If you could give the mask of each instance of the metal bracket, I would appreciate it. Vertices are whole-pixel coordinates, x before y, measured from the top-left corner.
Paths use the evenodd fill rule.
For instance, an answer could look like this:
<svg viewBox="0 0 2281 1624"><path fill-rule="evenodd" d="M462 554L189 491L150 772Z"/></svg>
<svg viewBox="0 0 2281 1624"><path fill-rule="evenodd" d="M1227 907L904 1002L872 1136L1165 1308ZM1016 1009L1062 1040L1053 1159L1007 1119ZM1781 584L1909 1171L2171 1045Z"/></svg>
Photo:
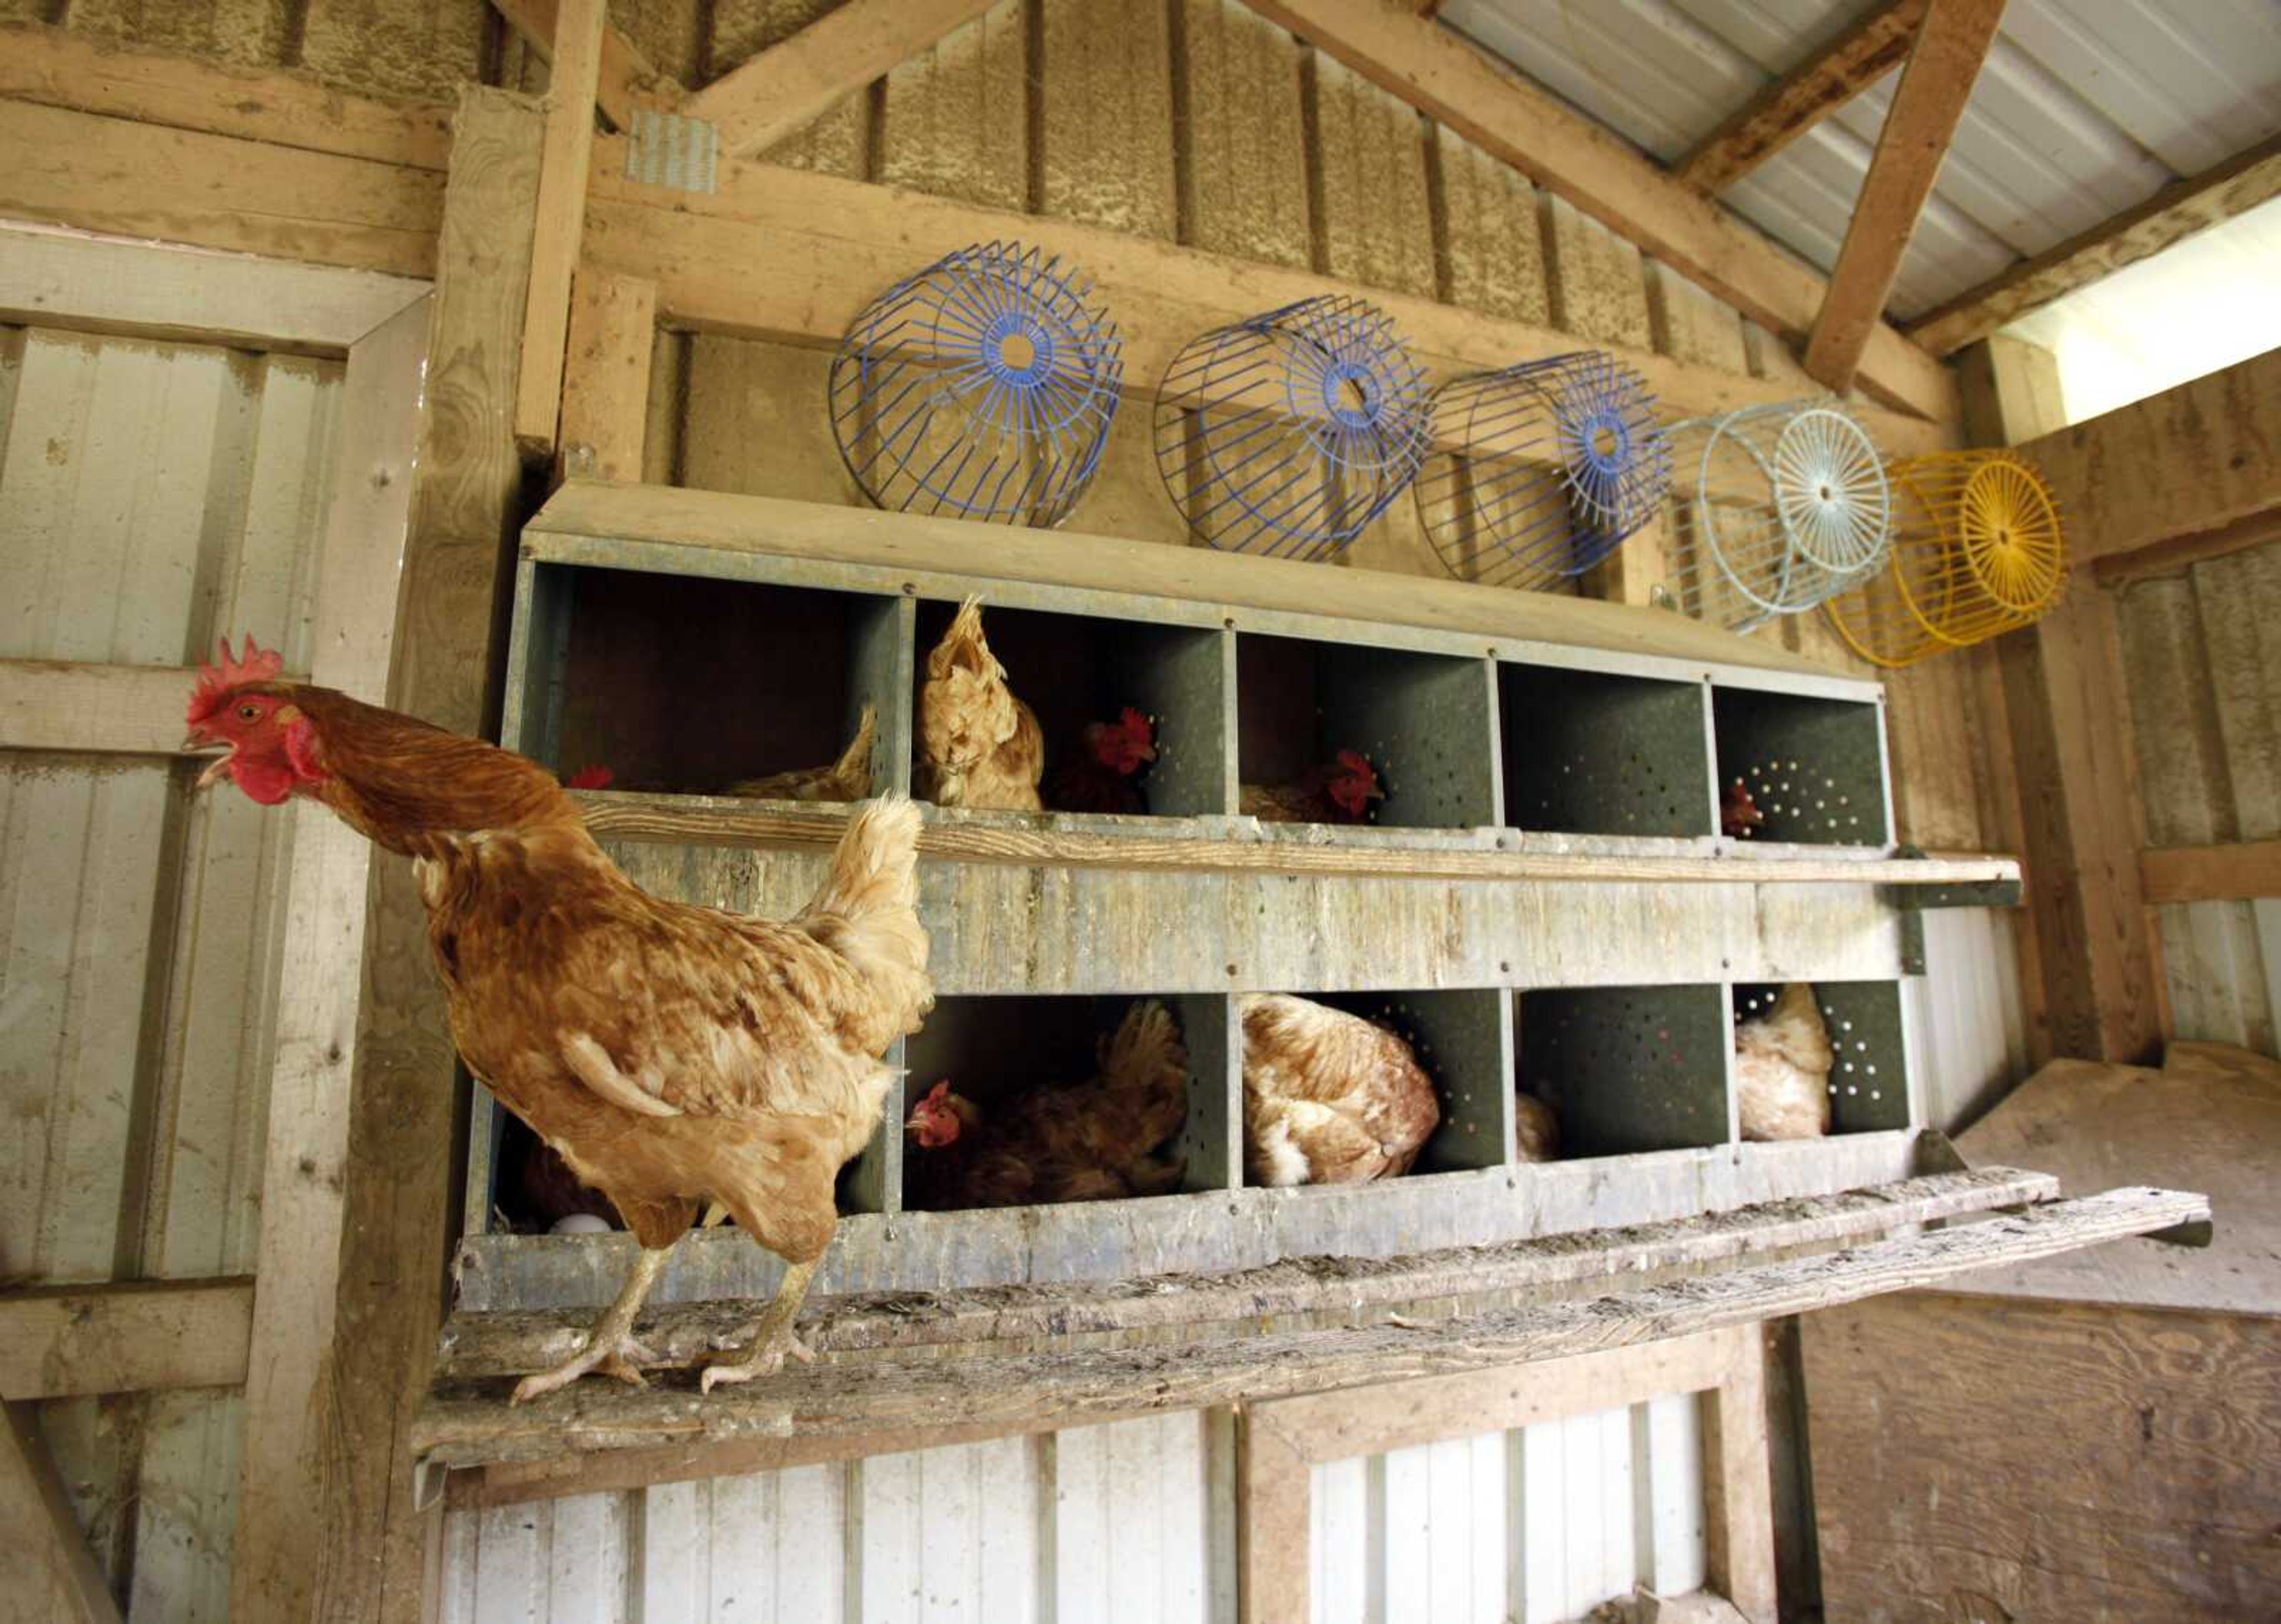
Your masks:
<svg viewBox="0 0 2281 1624"><path fill-rule="evenodd" d="M626 147L625 178L633 182L699 193L714 193L717 189L719 141L715 126L707 120L646 109L636 110Z"/></svg>
<svg viewBox="0 0 2281 1624"><path fill-rule="evenodd" d="M421 1456L413 1464L413 1508L416 1513L439 1503L444 1497L451 1467L430 1456Z"/></svg>

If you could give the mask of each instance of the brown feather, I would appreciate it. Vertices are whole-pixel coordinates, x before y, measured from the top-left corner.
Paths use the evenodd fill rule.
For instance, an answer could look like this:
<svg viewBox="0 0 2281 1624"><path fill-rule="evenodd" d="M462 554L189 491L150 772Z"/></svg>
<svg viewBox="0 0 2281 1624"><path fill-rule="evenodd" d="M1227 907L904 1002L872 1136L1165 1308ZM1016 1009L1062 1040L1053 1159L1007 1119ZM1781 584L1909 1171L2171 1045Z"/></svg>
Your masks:
<svg viewBox="0 0 2281 1624"><path fill-rule="evenodd" d="M872 785L871 762L876 735L876 708L867 703L862 708L855 734L837 761L828 767L801 769L738 781L727 787L726 794L748 798L852 803L870 796Z"/></svg>
<svg viewBox="0 0 2281 1624"><path fill-rule="evenodd" d="M919 705L920 792L940 806L1038 812L1044 809L1039 789L1046 761L1042 731L1032 708L1015 696L984 635L979 599L968 599L929 656Z"/></svg>
<svg viewBox="0 0 2281 1624"><path fill-rule="evenodd" d="M1246 1168L1251 1183L1269 1186L1357 1182L1397 1176L1408 1171L1441 1118L1433 1083L1401 1037L1357 1016L1287 994L1254 994L1242 999Z"/></svg>

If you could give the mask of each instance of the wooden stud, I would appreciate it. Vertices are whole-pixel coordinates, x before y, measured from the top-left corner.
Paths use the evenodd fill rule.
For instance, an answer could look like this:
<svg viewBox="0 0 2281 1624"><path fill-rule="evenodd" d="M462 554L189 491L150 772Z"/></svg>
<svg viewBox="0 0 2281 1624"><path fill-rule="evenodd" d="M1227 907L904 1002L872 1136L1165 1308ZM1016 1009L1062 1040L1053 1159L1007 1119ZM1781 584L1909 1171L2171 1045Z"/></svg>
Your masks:
<svg viewBox="0 0 2281 1624"><path fill-rule="evenodd" d="M441 172L450 151L449 105L353 94L305 73L234 66L197 58L124 49L88 33L36 25L0 25L0 97L332 154Z"/></svg>
<svg viewBox="0 0 2281 1624"><path fill-rule="evenodd" d="M535 237L531 249L515 397L514 434L525 451L549 453L555 445L561 414L565 349L573 275L579 256L592 151L607 0L561 0L549 91Z"/></svg>
<svg viewBox="0 0 2281 1624"><path fill-rule="evenodd" d="M249 1278L45 1288L0 1295L0 1395L24 1400L182 1388L235 1387L245 1382L252 1317L252 1282Z"/></svg>
<svg viewBox="0 0 2281 1624"><path fill-rule="evenodd" d="M2111 588L2133 581L2178 574L2195 565L2281 539L2281 512L2265 511L2212 529L2184 533L2124 552L2107 554L2091 561L2090 576L2100 588Z"/></svg>
<svg viewBox="0 0 2281 1624"><path fill-rule="evenodd" d="M360 974L368 929L366 901L374 848L317 806L296 807L290 909L281 961L275 1053L263 1178L252 1338L263 1353L247 1373L245 1459L232 1580L236 1616L282 1616L305 1611L314 1571L306 1556L322 1542L332 1418L315 1400L329 1390L350 1157L350 1084L360 1057ZM414 479L414 444L429 353L430 310L422 300L352 346L344 376L341 450L321 562L311 680L372 701L383 697L395 633L395 619L374 609L396 599Z"/></svg>
<svg viewBox="0 0 2281 1624"><path fill-rule="evenodd" d="M1236 1497L1239 1615L1248 1624L1303 1624L1308 1620L1311 1559L1311 1462L1294 1441L1263 1413L1263 1406L1241 1406L1237 1411Z"/></svg>
<svg viewBox="0 0 2281 1624"><path fill-rule="evenodd" d="M134 754L176 755L183 742L182 708L199 678L197 669L25 660L0 660L0 748Z"/></svg>
<svg viewBox="0 0 2281 1624"><path fill-rule="evenodd" d="M989 10L994 0L847 0L788 38L773 45L690 97L681 109L684 116L713 123L723 156L752 157L797 132L825 112Z"/></svg>
<svg viewBox="0 0 2281 1624"><path fill-rule="evenodd" d="M1259 12L1510 165L1776 332L1800 334L1813 324L1828 287L1824 279L1731 213L1677 181L1628 144L1504 71L1452 33L1376 0L1247 0ZM1862 387L1890 406L1938 421L1952 421L1956 412L1953 379L1941 364L1874 316L1867 326Z"/></svg>
<svg viewBox="0 0 2281 1624"><path fill-rule="evenodd" d="M642 478L646 439L652 362L656 330L656 289L653 283L582 267L574 277L562 400L561 442L565 456L576 460L581 472L605 480L638 481Z"/></svg>
<svg viewBox="0 0 2281 1624"><path fill-rule="evenodd" d="M2142 898L2148 906L2210 901L2281 897L2281 839L2192 847L2145 849L2139 855Z"/></svg>
<svg viewBox="0 0 2281 1624"><path fill-rule="evenodd" d="M327 1491L321 1528L260 1569L278 1595L305 1598L277 1612L302 1617L328 1585L354 1586L362 1604L390 1618L415 1610L429 1575L439 1519L415 1507L404 1432L431 1365L452 1232L450 1147L465 1133L455 1056L426 937L426 915L407 863L380 856L366 915L361 1018L356 1032L336 1320L329 1369L300 1396L304 1414L325 1421L310 1443ZM536 219L543 121L527 98L472 86L462 90L429 333L429 357L383 702L441 726L471 734L485 728L495 591L520 514L523 468L510 430L528 259ZM233 1607L233 1617L271 1617L264 1604ZM313 1572L306 1551L323 1550L328 1559Z"/></svg>
<svg viewBox="0 0 2281 1624"><path fill-rule="evenodd" d="M1772 1522L1772 1484L1766 1406L1763 1342L1755 1325L1730 1336L1725 1379L1710 1395L1705 1405L1704 1438L1707 1568L1712 1589L1727 1597L1751 1624L1776 1624L1778 1615Z"/></svg>
<svg viewBox="0 0 2281 1624"><path fill-rule="evenodd" d="M682 86L653 66L619 28L607 25L601 37L598 79L593 101L616 129L630 130L636 113L645 109L671 111L678 106L685 94ZM496 9L539 55L553 63L562 0L491 0Z"/></svg>
<svg viewBox="0 0 2281 1624"><path fill-rule="evenodd" d="M2147 258L2281 195L2281 136L2275 136L2198 175L2177 180L2147 200L2044 252L2022 259L1995 277L1958 296L1904 330L1934 355L1945 356L2074 290Z"/></svg>
<svg viewBox="0 0 2281 1624"><path fill-rule="evenodd" d="M1882 313L1925 202L1929 197L1983 63L1994 42L2005 0L1931 0L1891 105L1803 359L1806 373L1841 395L1850 390L1874 335L1882 328Z"/></svg>
<svg viewBox="0 0 2281 1624"><path fill-rule="evenodd" d="M1907 57L1929 0L1887 0L1820 52L1773 82L1689 151L1673 167L1677 180L1707 195L1716 193L1747 175L1853 98Z"/></svg>
<svg viewBox="0 0 2281 1624"><path fill-rule="evenodd" d="M0 1592L11 1603L11 1617L69 1621L73 1624L120 1624L121 1616L104 1574L82 1533L39 1427L36 1406L11 1398L6 1404L6 1436L0 1440L0 1515L10 1533L0 1543Z"/></svg>

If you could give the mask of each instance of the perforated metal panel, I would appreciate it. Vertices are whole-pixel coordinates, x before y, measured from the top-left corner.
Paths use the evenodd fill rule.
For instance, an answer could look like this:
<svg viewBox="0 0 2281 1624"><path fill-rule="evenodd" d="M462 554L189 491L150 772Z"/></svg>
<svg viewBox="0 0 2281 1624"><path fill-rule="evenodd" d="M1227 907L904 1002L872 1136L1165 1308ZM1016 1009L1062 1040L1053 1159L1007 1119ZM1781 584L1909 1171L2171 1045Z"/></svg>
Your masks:
<svg viewBox="0 0 2281 1624"><path fill-rule="evenodd" d="M1575 833L1688 837L1712 834L1702 685L1507 663L1498 669L1500 722L1504 740L1505 822L1519 829Z"/></svg>
<svg viewBox="0 0 2281 1624"><path fill-rule="evenodd" d="M1883 726L1877 705L1720 686L1713 692L1717 765L1722 796L1730 795L1738 783L1747 792L1762 819L1748 838L1763 841L1877 847L1889 842Z"/></svg>
<svg viewBox="0 0 2281 1624"><path fill-rule="evenodd" d="M1729 1041L1721 991L1718 986L1670 986L1529 992L1519 994L1520 1082L1528 1091L1549 1102L1560 1115L1562 1159L1713 1146L1728 1141L1727 1056Z"/></svg>

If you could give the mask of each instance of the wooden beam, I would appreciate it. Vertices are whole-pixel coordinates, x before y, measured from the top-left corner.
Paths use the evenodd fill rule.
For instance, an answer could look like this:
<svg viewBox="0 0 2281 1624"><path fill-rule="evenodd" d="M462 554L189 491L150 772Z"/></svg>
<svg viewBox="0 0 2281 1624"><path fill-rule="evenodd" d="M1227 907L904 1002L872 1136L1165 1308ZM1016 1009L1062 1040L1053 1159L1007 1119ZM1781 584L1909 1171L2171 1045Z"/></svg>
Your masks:
<svg viewBox="0 0 2281 1624"><path fill-rule="evenodd" d="M630 40L615 26L606 26L602 36L594 101L615 128L630 130L636 112L645 110L670 111L679 106L686 93L681 85L650 64ZM562 0L491 0L495 8L541 57L553 62Z"/></svg>
<svg viewBox="0 0 2281 1624"><path fill-rule="evenodd" d="M30 660L0 660L0 748L130 754L174 755L184 742L183 708L198 679L197 669Z"/></svg>
<svg viewBox="0 0 2281 1624"><path fill-rule="evenodd" d="M2208 1219L2208 1202L2193 1194L2130 1188L2054 1203L1968 1226L1593 1298L1492 1311L1427 1325L1387 1322L1361 1328L1280 1332L1191 1342L1030 1353L830 1358L695 1406L693 1377L667 1377L638 1392L616 1383L583 1383L536 1406L508 1406L504 1380L429 1396L412 1430L412 1450L441 1466L551 1458L591 1449L665 1448L766 1434L821 1435L939 1424L945 1417L1017 1432L1048 1417L1062 1426L1512 1365L1665 1341L1936 1283L1976 1269L2021 1262Z"/></svg>
<svg viewBox="0 0 2281 1624"><path fill-rule="evenodd" d="M428 170L0 99L0 150L10 156L0 166L0 218L52 222L98 233L199 245L285 259L426 277L433 273L442 177Z"/></svg>
<svg viewBox="0 0 2281 1624"><path fill-rule="evenodd" d="M1931 0L1892 99L1802 362L1808 375L1841 395L1852 387L1873 335L1882 328L1882 314L1925 202L1929 196L1983 61L1993 44L2005 0Z"/></svg>
<svg viewBox="0 0 2281 1624"><path fill-rule="evenodd" d="M2275 508L2208 530L2184 533L2127 551L2105 554L2091 561L2090 576L2101 588L2111 588L2132 581L2179 573L2199 563L2281 539L2281 504Z"/></svg>
<svg viewBox="0 0 2281 1624"><path fill-rule="evenodd" d="M2149 848L2140 853L2139 864L2143 897L2146 905L2281 897L2281 840L2262 840L2192 847Z"/></svg>
<svg viewBox="0 0 2281 1624"><path fill-rule="evenodd" d="M1929 0L1886 0L1831 44L1770 84L1684 155L1673 169L1677 180L1707 195L1716 193L1754 170L1906 58Z"/></svg>
<svg viewBox="0 0 2281 1624"><path fill-rule="evenodd" d="M643 476L652 364L656 329L656 285L581 266L574 279L562 398L561 445L581 475L613 481L639 481Z"/></svg>
<svg viewBox="0 0 2281 1624"><path fill-rule="evenodd" d="M1247 0L1259 12L1500 159L1778 334L1796 337L1813 326L1827 286L1824 279L1750 226L1674 177L1617 138L1497 66L1453 33L1376 0ZM1863 388L1888 405L1945 423L1957 414L1953 380L1941 364L1887 325L1872 321L1861 372Z"/></svg>
<svg viewBox="0 0 2281 1624"><path fill-rule="evenodd" d="M1946 356L2033 311L2281 195L2281 136L2275 136L2203 173L2175 182L2144 202L2042 253L2023 259L1985 282L1968 290L1905 329L1908 336L1935 355Z"/></svg>
<svg viewBox="0 0 2281 1624"><path fill-rule="evenodd" d="M1248 1624L1286 1624L1308 1618L1311 1562L1311 1460L1284 1430L1260 1414L1264 1406L1248 1405L1241 1409L1235 1463L1238 1616Z"/></svg>
<svg viewBox="0 0 2281 1624"><path fill-rule="evenodd" d="M326 1496L341 1489L325 1451L344 1410L367 1396L339 1384L332 1367L350 1158L350 1082L360 1056L360 966L369 927L366 902L374 858L370 844L316 807L296 808L263 1177L252 1337L263 1353L247 1374L244 1465L232 1573L234 1617L306 1616L318 1569L306 1557L327 1538ZM367 700L382 699L396 631L393 618L375 607L395 601L406 542L408 508L422 468L414 439L429 373L430 306L423 300L352 346L344 374L339 458L319 568L312 680ZM385 1471L384 1456L365 1468Z"/></svg>
<svg viewBox="0 0 2281 1624"><path fill-rule="evenodd" d="M324 1551L326 1560L277 1577L317 1604L277 1610L290 1616L330 1616L354 1605L360 1616L414 1616L429 1576L441 1518L417 1506L404 1432L431 1367L455 1223L451 1156L438 1148L464 1142L466 1098L427 940L426 915L407 863L378 859L366 916L360 1017L356 1030L336 1316L329 1368L305 1407L326 1424L312 1442L327 1489L322 1524L302 1549ZM521 518L523 468L510 430L529 254L535 222L543 122L527 100L492 89L463 89L445 212L399 591L378 599L394 606L384 702L455 731L495 731L496 700L487 693L498 590ZM238 1607L232 1616L271 1616L269 1610Z"/></svg>
<svg viewBox="0 0 2281 1624"><path fill-rule="evenodd" d="M990 9L995 0L847 0L793 35L764 50L691 97L681 110L684 116L713 123L723 156L748 158L799 131L823 113Z"/></svg>
<svg viewBox="0 0 2281 1624"><path fill-rule="evenodd" d="M90 1624L120 1624L121 1616L102 1569L80 1527L66 1491L42 1435L35 1404L12 1401L5 1404L5 1437L0 1437L0 1515L10 1533L0 1543L0 1593L9 1599L11 1617Z"/></svg>
<svg viewBox="0 0 2281 1624"><path fill-rule="evenodd" d="M514 433L526 452L552 452L560 423L564 358L573 274L578 261L594 133L595 106L607 0L562 0L555 37L534 242L531 246L515 398Z"/></svg>
<svg viewBox="0 0 2281 1624"><path fill-rule="evenodd" d="M315 267L199 249L95 236L58 228L0 225L0 321L339 356L357 339L427 292L425 280L329 267Z"/></svg>
<svg viewBox="0 0 2281 1624"><path fill-rule="evenodd" d="M159 126L259 140L287 147L442 171L450 148L449 105L355 94L298 71L231 66L205 58L124 49L82 32L35 24L0 24L0 98L111 115Z"/></svg>
<svg viewBox="0 0 2281 1624"><path fill-rule="evenodd" d="M175 1388L236 1387L245 1382L252 1319L253 1282L248 1278L42 1288L0 1295L0 1395L12 1401Z"/></svg>
<svg viewBox="0 0 2281 1624"><path fill-rule="evenodd" d="M1765 1390L1765 1358L1759 1329L1754 1325L1736 1337L1725 1380L1710 1393L1705 1407L1703 1443L1707 1579L1713 1589L1727 1597L1750 1624L1778 1624L1775 1559L1773 1535L1772 1485Z"/></svg>

